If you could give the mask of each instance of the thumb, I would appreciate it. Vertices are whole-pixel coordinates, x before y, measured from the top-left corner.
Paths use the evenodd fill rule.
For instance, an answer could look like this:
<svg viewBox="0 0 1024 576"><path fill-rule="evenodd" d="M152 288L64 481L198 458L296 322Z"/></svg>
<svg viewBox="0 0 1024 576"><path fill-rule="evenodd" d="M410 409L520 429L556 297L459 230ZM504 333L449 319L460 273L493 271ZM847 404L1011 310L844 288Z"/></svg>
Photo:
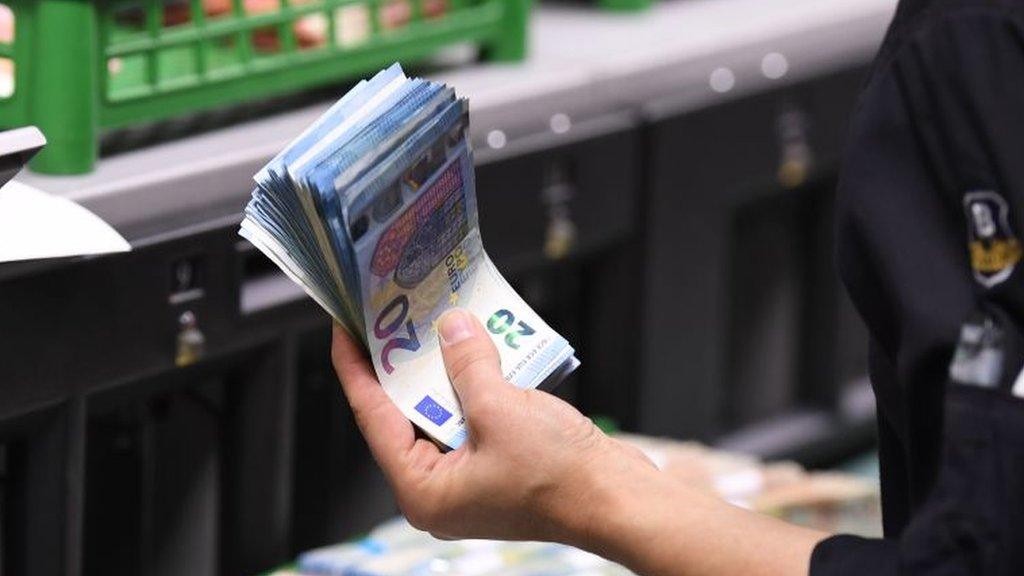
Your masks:
<svg viewBox="0 0 1024 576"><path fill-rule="evenodd" d="M470 313L461 309L453 309L442 315L439 321L439 330L441 349L448 376L465 410L472 411L472 405L478 403L480 399L493 391L495 385L504 383L498 352L493 342L480 322Z"/></svg>

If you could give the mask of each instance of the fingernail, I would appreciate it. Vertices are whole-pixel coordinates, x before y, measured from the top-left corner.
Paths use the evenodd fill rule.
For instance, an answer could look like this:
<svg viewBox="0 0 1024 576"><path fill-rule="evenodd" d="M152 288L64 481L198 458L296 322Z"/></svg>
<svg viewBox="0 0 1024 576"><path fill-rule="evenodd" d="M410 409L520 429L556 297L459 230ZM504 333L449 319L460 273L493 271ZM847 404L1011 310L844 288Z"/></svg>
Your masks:
<svg viewBox="0 0 1024 576"><path fill-rule="evenodd" d="M443 343L447 345L452 345L467 339L473 336L473 330L471 316L466 312L460 309L456 309L445 312L440 319L439 332Z"/></svg>

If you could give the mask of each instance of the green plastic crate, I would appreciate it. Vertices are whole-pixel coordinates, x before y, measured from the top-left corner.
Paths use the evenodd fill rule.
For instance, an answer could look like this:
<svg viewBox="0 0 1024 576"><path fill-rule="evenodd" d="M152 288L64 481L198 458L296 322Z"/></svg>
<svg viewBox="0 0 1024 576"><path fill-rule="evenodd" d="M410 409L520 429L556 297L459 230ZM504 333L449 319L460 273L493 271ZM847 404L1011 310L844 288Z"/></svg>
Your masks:
<svg viewBox="0 0 1024 576"><path fill-rule="evenodd" d="M522 59L531 0L0 0L0 128L33 124L41 128L50 144L30 165L34 171L55 174L88 173L97 158L99 131L159 120L206 109L276 95L367 74L396 61L407 62L421 59L452 43L473 42L483 47L485 59L504 61Z"/></svg>

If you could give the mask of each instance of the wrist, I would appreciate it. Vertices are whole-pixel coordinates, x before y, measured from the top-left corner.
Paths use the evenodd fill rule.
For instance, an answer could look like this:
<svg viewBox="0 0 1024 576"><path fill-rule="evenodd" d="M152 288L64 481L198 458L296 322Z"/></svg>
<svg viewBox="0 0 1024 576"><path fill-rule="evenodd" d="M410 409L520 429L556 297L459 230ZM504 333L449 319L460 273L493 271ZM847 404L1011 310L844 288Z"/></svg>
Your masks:
<svg viewBox="0 0 1024 576"><path fill-rule="evenodd" d="M592 473L591 504L582 524L573 531L577 539L568 543L621 564L639 574L679 574L685 568L686 574L748 574L757 566L770 566L763 573L786 574L807 574L811 551L824 534L791 525L738 508L715 497L689 487L650 466L623 467L610 474ZM763 556L764 549L775 549L775 555L769 563Z"/></svg>
<svg viewBox="0 0 1024 576"><path fill-rule="evenodd" d="M645 462L638 461L619 450L611 449L586 459L579 469L575 482L579 497L566 501L558 523L563 529L565 543L622 562L623 534L636 530L640 512L644 507L644 499L661 491L657 487L664 478L657 469Z"/></svg>

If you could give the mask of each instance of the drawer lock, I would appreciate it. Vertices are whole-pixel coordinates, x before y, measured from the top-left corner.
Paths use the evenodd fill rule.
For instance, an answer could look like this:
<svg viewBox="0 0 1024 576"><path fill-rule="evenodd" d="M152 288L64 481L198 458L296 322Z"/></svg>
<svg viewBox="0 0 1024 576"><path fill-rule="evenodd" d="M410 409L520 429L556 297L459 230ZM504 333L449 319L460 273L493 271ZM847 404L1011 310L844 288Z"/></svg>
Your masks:
<svg viewBox="0 0 1024 576"><path fill-rule="evenodd" d="M560 260L566 257L573 249L577 235L577 227L571 217L570 202L575 194L575 190L571 182L569 166L561 162L556 162L549 165L546 170L544 187L542 191L542 200L546 208L547 220L543 250L545 256L551 260Z"/></svg>
<svg viewBox="0 0 1024 576"><path fill-rule="evenodd" d="M179 331L177 337L177 347L175 359L175 363L179 368L190 365L201 359L205 352L205 336L198 327L196 318L193 312L185 311L179 318Z"/></svg>

